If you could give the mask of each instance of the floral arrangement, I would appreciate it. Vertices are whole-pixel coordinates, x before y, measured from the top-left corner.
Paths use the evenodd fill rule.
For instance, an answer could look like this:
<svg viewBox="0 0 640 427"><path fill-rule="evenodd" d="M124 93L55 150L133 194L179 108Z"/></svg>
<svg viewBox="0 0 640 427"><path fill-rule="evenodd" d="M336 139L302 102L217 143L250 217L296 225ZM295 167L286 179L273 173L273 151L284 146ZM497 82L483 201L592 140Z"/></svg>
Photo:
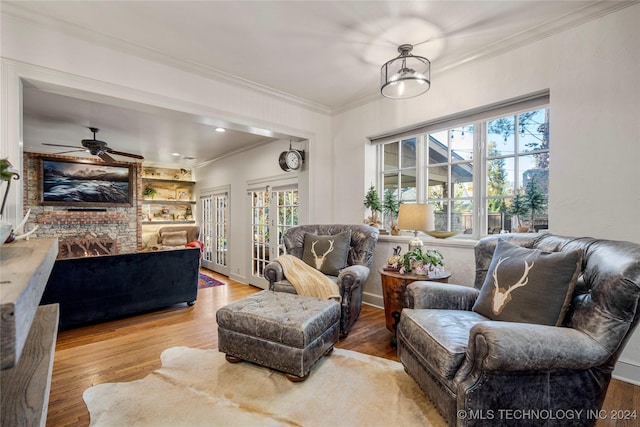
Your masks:
<svg viewBox="0 0 640 427"><path fill-rule="evenodd" d="M436 270L440 270L444 265L443 256L437 249L428 249L423 252L421 248L417 248L399 257L396 264L391 267L398 268L399 266L399 273L404 274L413 270L415 270L415 274L426 275Z"/></svg>

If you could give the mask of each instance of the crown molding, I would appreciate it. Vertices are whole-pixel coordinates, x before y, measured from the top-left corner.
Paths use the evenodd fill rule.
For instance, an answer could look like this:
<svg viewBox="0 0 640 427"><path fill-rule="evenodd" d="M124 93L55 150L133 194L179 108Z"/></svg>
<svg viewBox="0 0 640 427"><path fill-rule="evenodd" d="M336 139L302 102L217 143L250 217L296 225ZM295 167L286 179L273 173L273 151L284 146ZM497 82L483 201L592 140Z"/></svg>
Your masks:
<svg viewBox="0 0 640 427"><path fill-rule="evenodd" d="M0 14L30 22L76 38L82 39L113 50L156 62L184 71L200 75L208 79L224 83L244 89L248 89L261 94L270 96L313 112L328 115L331 111L330 107L242 78L198 63L177 58L159 50L136 44L124 39L113 37L82 26L75 23L51 17L20 6L16 3L3 2Z"/></svg>

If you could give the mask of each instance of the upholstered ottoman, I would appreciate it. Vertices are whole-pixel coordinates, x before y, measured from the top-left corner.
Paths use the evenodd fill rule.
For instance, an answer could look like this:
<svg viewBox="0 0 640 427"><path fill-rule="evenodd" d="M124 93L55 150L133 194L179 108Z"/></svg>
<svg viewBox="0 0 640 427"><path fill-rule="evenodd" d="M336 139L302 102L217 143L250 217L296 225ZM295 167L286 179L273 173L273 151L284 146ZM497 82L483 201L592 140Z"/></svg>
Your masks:
<svg viewBox="0 0 640 427"><path fill-rule="evenodd" d="M219 309L216 314L218 329L218 347L220 352L224 352L228 361L237 362L244 360L284 372L291 381L300 381L306 379L311 368L324 354L328 354L339 337L339 331L341 310L339 303L333 300L326 300L294 294L265 290L237 301Z"/></svg>

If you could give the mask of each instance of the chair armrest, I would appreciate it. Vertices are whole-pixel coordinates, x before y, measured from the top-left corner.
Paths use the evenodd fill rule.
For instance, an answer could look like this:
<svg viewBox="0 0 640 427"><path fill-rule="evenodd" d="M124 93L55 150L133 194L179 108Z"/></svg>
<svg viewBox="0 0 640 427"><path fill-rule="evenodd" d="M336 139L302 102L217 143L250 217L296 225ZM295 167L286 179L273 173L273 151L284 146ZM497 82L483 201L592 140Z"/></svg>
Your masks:
<svg viewBox="0 0 640 427"><path fill-rule="evenodd" d="M269 288L271 289L274 283L280 281L284 279L284 275L281 264L277 262L273 261L266 265L263 274L265 278L269 281Z"/></svg>
<svg viewBox="0 0 640 427"><path fill-rule="evenodd" d="M406 289L407 307L418 309L440 309L463 310L469 311L475 302L479 293L477 289L465 286L438 282L421 281L417 281L408 285Z"/></svg>
<svg viewBox="0 0 640 427"><path fill-rule="evenodd" d="M484 370L497 371L513 371L563 369L588 369L605 363L611 356L609 352L585 333L572 328L499 321L486 321L476 325L471 329L467 354L467 358L476 358L474 365L478 366L479 361Z"/></svg>
<svg viewBox="0 0 640 427"><path fill-rule="evenodd" d="M351 265L341 270L337 279L337 283L342 295L349 294L356 288L366 281L370 271L368 267L360 265Z"/></svg>

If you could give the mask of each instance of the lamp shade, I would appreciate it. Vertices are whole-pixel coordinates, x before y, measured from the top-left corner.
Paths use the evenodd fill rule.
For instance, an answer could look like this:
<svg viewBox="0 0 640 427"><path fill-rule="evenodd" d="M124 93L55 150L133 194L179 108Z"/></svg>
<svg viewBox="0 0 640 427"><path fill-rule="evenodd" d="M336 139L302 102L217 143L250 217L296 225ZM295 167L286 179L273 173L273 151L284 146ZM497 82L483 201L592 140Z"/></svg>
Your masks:
<svg viewBox="0 0 640 427"><path fill-rule="evenodd" d="M433 206L426 204L400 204L398 219L398 227L403 230L420 231L434 230L434 223Z"/></svg>
<svg viewBox="0 0 640 427"><path fill-rule="evenodd" d="M430 86L430 61L423 57L411 55L413 46L409 44L404 44L398 47L400 55L384 64L381 69L381 91L382 95L389 98L400 99L411 98L422 94L429 90Z"/></svg>

